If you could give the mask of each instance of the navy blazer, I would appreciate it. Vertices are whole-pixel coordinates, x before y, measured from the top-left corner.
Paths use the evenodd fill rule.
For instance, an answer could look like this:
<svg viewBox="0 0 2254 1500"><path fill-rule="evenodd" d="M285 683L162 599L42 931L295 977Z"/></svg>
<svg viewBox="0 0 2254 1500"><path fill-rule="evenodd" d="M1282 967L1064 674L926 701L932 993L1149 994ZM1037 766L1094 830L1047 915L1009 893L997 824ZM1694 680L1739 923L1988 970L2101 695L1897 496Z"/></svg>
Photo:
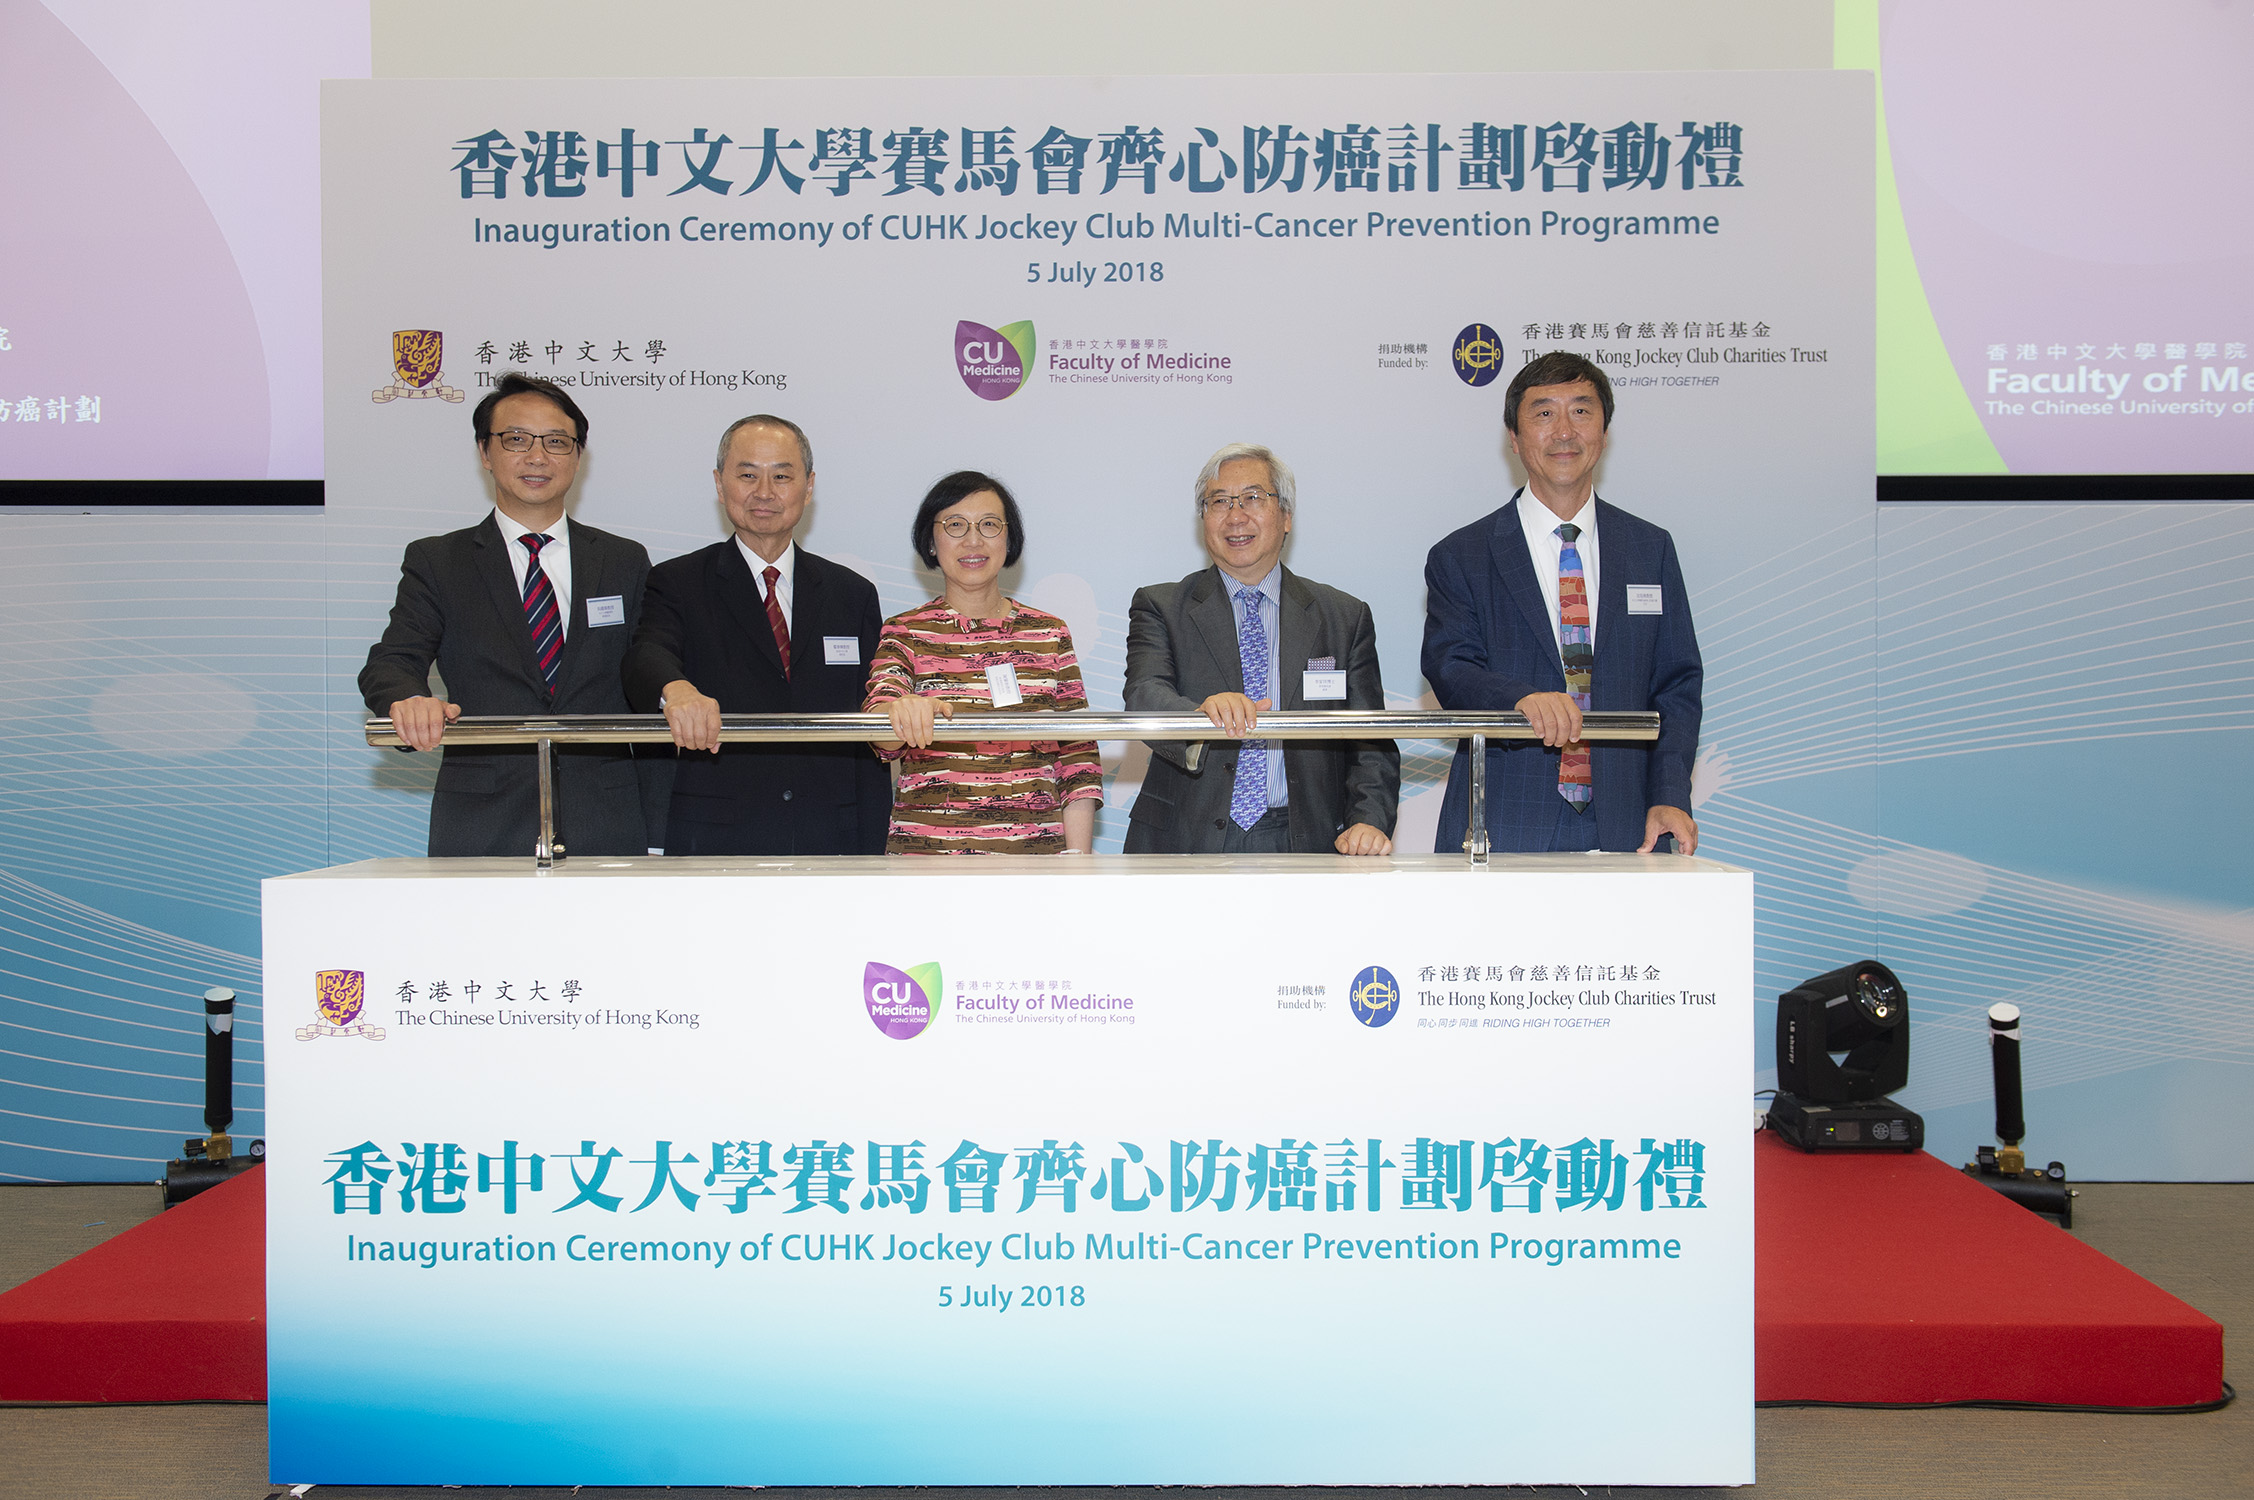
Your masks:
<svg viewBox="0 0 2254 1500"><path fill-rule="evenodd" d="M649 561L643 545L572 520L569 526L573 619L566 634L552 698L534 655L519 588L499 525L490 515L476 526L409 544L389 624L358 677L369 711L383 717L399 699L429 694L434 663L450 698L467 715L621 714L627 710L619 668L637 621ZM443 748L431 805L428 852L436 856L519 856L533 853L537 826L537 774L533 747ZM625 745L574 745L555 747L557 839L571 855L641 855L650 847L670 767ZM616 598L624 618L607 626L589 622L589 600Z"/></svg>
<svg viewBox="0 0 2254 1500"><path fill-rule="evenodd" d="M624 663L625 694L637 712L656 712L666 683L686 679L730 713L859 713L864 706L868 668L883 623L875 587L860 574L799 549L794 566L790 627L791 671L787 679L757 582L733 537L652 568L635 637ZM666 834L667 853L747 855L882 854L892 803L889 773L866 744L724 744L719 753L679 753ZM829 662L825 638L850 639L852 661Z"/></svg>
<svg viewBox="0 0 2254 1500"><path fill-rule="evenodd" d="M1677 556L1669 533L1597 499L1600 568L1591 711L1658 711L1661 721L1657 742L1592 742L1592 779L1599 848L1625 852L1642 845L1649 806L1669 805L1688 810L1702 708L1703 668ZM1509 710L1530 693L1567 691L1564 670L1517 508L1536 503L1521 490L1506 506L1443 539L1429 552L1426 573L1428 611L1420 665L1442 708L1462 710ZM1558 752L1534 742L1489 741L1486 793L1489 840L1499 852L1544 852L1550 847L1557 819ZM1468 746L1459 742L1449 775L1436 837L1436 852L1460 853L1469 819ZM1631 585L1659 585L1662 609L1656 614L1629 614L1626 589Z"/></svg>

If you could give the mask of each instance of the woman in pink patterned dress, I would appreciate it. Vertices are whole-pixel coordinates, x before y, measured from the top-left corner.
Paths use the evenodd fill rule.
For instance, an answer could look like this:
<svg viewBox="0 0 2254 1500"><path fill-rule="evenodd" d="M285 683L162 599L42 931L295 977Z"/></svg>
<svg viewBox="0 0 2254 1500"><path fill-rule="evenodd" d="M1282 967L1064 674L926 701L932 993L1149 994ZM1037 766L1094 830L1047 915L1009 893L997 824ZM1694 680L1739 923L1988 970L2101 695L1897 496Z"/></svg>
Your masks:
<svg viewBox="0 0 2254 1500"><path fill-rule="evenodd" d="M897 738L878 747L880 756L903 760L887 844L888 854L1047 853L1085 852L1092 847L1095 813L1102 800L1101 770L1095 742L934 742L936 718L953 716L955 705L994 711L1063 711L1085 709L1087 698L1065 621L1003 596L999 576L1022 552L1023 532L1018 507L1001 482L973 470L940 479L920 506L911 534L919 555L945 578L944 596L885 621L871 664L866 710L887 713Z"/></svg>

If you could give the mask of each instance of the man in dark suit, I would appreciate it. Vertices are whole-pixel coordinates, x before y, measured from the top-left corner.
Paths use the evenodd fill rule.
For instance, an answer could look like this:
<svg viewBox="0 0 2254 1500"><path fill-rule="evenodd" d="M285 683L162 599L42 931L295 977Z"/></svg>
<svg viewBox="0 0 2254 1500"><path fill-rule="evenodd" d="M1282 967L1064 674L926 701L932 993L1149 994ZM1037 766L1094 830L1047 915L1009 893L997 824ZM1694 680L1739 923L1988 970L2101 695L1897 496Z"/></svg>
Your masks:
<svg viewBox="0 0 2254 1500"><path fill-rule="evenodd" d="M1155 742L1124 847L1128 853L1296 852L1389 855L1399 791L1399 753L1392 741L1266 741L1243 737L1256 728L1258 711L1385 707L1370 609L1357 598L1294 574L1279 562L1295 508L1295 481L1289 468L1265 447L1232 443L1211 457L1193 488L1212 565L1174 583L1138 589L1132 603L1124 704L1130 711L1202 713L1243 742Z"/></svg>
<svg viewBox="0 0 2254 1500"><path fill-rule="evenodd" d="M476 526L410 544L388 626L357 679L370 712L390 718L413 750L435 750L445 725L467 712L473 715L616 714L627 712L619 669L638 616L649 558L641 544L566 519L565 509L584 447L588 421L568 392L550 382L510 371L475 408L473 422L481 462L494 479L495 511ZM532 746L445 749L432 798L428 852L433 856L519 856L533 853L537 834L537 773ZM628 745L559 746L555 752L557 842L581 855L643 854L651 841L644 786L659 768L636 759ZM437 666L446 697L432 695L430 671Z"/></svg>
<svg viewBox="0 0 2254 1500"><path fill-rule="evenodd" d="M722 713L858 713L863 708L867 671L882 623L875 587L858 573L797 548L792 535L815 492L810 444L795 423L765 413L740 419L723 433L713 480L735 533L727 540L664 563L651 572L634 641L625 661L626 695L639 712L663 711L681 754L668 819L667 853L757 855L882 854L892 801L888 774L866 744L720 744Z"/></svg>
<svg viewBox="0 0 2254 1500"><path fill-rule="evenodd" d="M1443 709L1520 710L1540 733L1540 741L1488 741L1486 803L1491 843L1502 852L1654 851L1665 837L1684 855L1698 847L1690 791L1701 716L1703 669L1676 553L1669 533L1596 498L1593 481L1615 405L1604 370L1575 355L1555 351L1523 366L1505 395L1510 448L1524 464L1528 483L1503 508L1445 538L1429 552L1422 669ZM1658 741L1591 744L1580 741L1581 714L1591 711L1658 711ZM1468 823L1468 750L1459 744L1443 801L1435 847L1444 854L1462 849Z"/></svg>

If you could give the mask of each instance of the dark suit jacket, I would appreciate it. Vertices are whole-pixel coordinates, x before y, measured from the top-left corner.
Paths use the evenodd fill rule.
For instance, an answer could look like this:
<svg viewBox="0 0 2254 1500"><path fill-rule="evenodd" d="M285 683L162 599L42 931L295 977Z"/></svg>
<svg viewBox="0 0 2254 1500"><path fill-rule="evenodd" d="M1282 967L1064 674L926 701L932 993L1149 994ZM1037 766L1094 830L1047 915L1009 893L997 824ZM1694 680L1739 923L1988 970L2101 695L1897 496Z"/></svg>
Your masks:
<svg viewBox="0 0 2254 1500"><path fill-rule="evenodd" d="M757 582L733 537L652 569L635 638L625 660L626 695L637 711L656 712L666 683L687 679L729 713L858 713L864 706L868 667L883 623L874 586L856 572L799 549L794 567L790 628L792 671L787 680ZM868 746L857 744L731 744L714 754L680 754L667 831L668 854L882 854L892 805L889 775ZM852 664L826 663L825 637L849 637L856 643Z"/></svg>
<svg viewBox="0 0 2254 1500"><path fill-rule="evenodd" d="M386 717L397 700L431 693L430 670L435 663L449 698L467 715L621 714L627 711L619 669L637 620L649 561L641 544L574 521L569 524L572 606L553 700L533 654L520 593L497 521L490 515L477 526L413 542L406 551L396 601L383 637L372 647L357 682L370 712ZM521 856L533 853L537 829L537 774L532 746L444 749L432 799L428 851L433 856ZM641 855L652 845L647 813L662 813L662 765L636 759L629 745L556 748L558 839L569 854ZM589 626L588 600L616 596L626 613L622 625Z"/></svg>
<svg viewBox="0 0 2254 1500"><path fill-rule="evenodd" d="M1658 711L1662 721L1657 742L1592 743L1593 810L1601 849L1631 852L1643 842L1648 807L1666 804L1688 810L1702 708L1703 668L1674 546L1668 532L1598 499L1599 576L1591 711ZM1443 709L1510 710L1529 693L1566 691L1564 668L1516 507L1536 503L1521 491L1508 505L1443 539L1427 556L1427 620L1420 665ZM1532 742L1489 741L1486 793L1490 841L1501 852L1544 852L1553 837L1560 800L1556 788L1559 752ZM1437 852L1460 853L1468 820L1468 746L1459 743L1448 780L1436 837ZM1660 585L1662 610L1657 614L1629 614L1626 590L1631 585Z"/></svg>
<svg viewBox="0 0 2254 1500"><path fill-rule="evenodd" d="M1140 588L1132 601L1124 701L1128 710L1191 713L1212 693L1245 691L1233 603L1220 570L1209 566L1176 583ZM1275 700L1279 712L1334 707L1381 709L1385 706L1370 610L1364 603L1338 590L1300 577L1286 568L1282 580ZM1392 835L1399 801L1399 751L1391 741L1275 741L1284 753L1292 851L1331 853L1337 833L1356 822ZM1130 853L1217 852L1227 825L1237 759L1235 742L1152 742L1152 759L1133 809L1125 849ZM1301 675L1309 658L1331 657L1347 674L1347 696L1343 703L1307 703Z"/></svg>

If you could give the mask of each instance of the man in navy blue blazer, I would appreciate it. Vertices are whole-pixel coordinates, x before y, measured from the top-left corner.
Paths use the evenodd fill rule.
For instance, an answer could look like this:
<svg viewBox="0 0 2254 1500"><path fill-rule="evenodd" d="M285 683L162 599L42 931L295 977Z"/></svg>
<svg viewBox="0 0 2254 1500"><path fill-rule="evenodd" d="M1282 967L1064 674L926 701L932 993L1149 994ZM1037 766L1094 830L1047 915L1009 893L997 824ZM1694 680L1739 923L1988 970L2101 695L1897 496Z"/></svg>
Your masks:
<svg viewBox="0 0 2254 1500"><path fill-rule="evenodd" d="M1442 708L1458 710L1520 710L1540 733L1540 740L1487 742L1486 812L1491 845L1502 852L1655 851L1666 838L1684 855L1698 847L1690 793L1701 716L1703 668L1675 550L1670 534L1597 498L1593 483L1615 406L1609 379L1600 367L1576 355L1553 351L1522 367L1504 397L1508 443L1527 471L1527 483L1504 507L1443 539L1427 556L1427 621L1420 665ZM1610 712L1657 710L1661 722L1657 742L1584 743L1579 739L1583 709ZM1443 854L1463 849L1469 816L1469 748L1459 743L1446 787L1435 846Z"/></svg>

